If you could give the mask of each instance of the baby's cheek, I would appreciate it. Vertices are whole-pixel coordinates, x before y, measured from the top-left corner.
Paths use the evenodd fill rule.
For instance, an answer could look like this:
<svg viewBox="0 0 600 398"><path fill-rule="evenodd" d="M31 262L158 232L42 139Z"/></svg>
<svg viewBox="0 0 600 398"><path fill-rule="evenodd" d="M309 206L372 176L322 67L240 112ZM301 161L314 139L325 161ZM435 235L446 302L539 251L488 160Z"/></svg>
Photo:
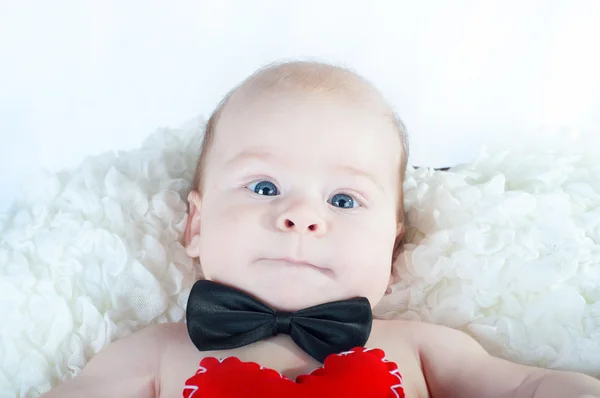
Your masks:
<svg viewBox="0 0 600 398"><path fill-rule="evenodd" d="M395 239L395 224L384 221L379 222L375 219L373 220L367 220L361 223L349 224L338 229L345 235L340 237L346 243L344 246L346 250L354 253L354 255L360 257L364 261L370 258L374 260L384 258L389 255L390 259Z"/></svg>
<svg viewBox="0 0 600 398"><path fill-rule="evenodd" d="M370 226L365 226L362 230L352 229L348 229L344 238L345 244L339 246L343 249L338 253L343 266L346 270L347 276L351 279L350 284L362 285L368 289L375 290L386 289L391 271L393 245L394 245L395 234L382 228L370 228Z"/></svg>
<svg viewBox="0 0 600 398"><path fill-rule="evenodd" d="M237 234L242 232L246 229L256 227L257 223L255 219L255 211L247 206L243 206L233 203L222 202L224 203L219 203L209 209L206 209L207 213L205 217L208 225L211 229L216 230L230 234Z"/></svg>
<svg viewBox="0 0 600 398"><path fill-rule="evenodd" d="M260 215L256 210L247 206L228 206L220 209L209 216L211 220L207 220L207 227L205 231L209 238L212 244L221 249L226 249L232 251L251 245L256 245L256 240L262 238L262 232L263 228Z"/></svg>

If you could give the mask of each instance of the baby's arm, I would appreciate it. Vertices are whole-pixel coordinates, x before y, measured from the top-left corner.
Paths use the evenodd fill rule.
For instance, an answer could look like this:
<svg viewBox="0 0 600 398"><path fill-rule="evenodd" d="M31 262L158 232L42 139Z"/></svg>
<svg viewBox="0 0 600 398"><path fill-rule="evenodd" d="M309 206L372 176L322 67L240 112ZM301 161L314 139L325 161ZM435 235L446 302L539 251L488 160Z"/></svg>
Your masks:
<svg viewBox="0 0 600 398"><path fill-rule="evenodd" d="M487 397L518 398L587 398L600 397L600 381L580 373L554 371L513 363L490 355L471 336L456 330L440 326L422 323L415 327L413 337L417 342L422 366L432 397L448 397L483 398Z"/></svg>
<svg viewBox="0 0 600 398"><path fill-rule="evenodd" d="M121 397L126 398L153 398L157 396L156 376L160 358L160 341L165 325L153 325L109 344L94 357L89 362L76 377L59 385L41 397L44 398L76 398L80 397L91 398Z"/></svg>

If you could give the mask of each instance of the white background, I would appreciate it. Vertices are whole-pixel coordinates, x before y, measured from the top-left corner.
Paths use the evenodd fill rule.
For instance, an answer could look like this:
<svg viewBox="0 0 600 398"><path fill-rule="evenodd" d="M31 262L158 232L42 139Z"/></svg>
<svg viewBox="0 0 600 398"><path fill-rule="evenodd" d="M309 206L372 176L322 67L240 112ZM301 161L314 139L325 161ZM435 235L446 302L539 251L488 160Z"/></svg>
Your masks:
<svg viewBox="0 0 600 398"><path fill-rule="evenodd" d="M0 0L0 210L8 206L23 176L43 166L53 171L77 165L86 155L137 147L147 135L160 126L176 127L197 115L208 115L224 93L262 64L283 58L310 57L349 65L376 84L400 114L411 134L411 164L438 167L447 166L471 160L483 143L566 126L600 131L600 1L592 0L328 1L246 1L242 0L178 1L124 0L84 1L55 0L51 1Z"/></svg>

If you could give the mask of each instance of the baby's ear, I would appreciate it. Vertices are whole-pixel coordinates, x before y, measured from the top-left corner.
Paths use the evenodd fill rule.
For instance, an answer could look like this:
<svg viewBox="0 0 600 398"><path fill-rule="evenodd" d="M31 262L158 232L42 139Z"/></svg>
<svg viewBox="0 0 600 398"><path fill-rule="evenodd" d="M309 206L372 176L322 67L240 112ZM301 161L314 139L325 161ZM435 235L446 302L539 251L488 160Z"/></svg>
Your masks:
<svg viewBox="0 0 600 398"><path fill-rule="evenodd" d="M200 228L201 196L198 191L193 191L188 194L189 210L188 217L184 234L184 244L187 255L193 258L199 257Z"/></svg>
<svg viewBox="0 0 600 398"><path fill-rule="evenodd" d="M406 231L405 225L403 222L399 222L397 225L397 232L396 230L397 241L402 241Z"/></svg>
<svg viewBox="0 0 600 398"><path fill-rule="evenodd" d="M401 251L404 239L403 240L406 230L405 226L403 222L401 222L397 224L397 226L396 237L393 250L392 257L392 265L394 264L397 258Z"/></svg>

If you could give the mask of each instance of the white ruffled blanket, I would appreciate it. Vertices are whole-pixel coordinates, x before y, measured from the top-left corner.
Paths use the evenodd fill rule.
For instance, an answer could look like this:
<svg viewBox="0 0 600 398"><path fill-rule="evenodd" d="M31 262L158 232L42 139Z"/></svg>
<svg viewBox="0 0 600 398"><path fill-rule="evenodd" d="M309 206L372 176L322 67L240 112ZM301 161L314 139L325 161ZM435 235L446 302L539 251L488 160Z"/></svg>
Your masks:
<svg viewBox="0 0 600 398"><path fill-rule="evenodd" d="M380 317L412 319L447 325L471 333L492 353L515 361L547 367L576 370L600 377L600 155L589 146L562 139L559 153L537 149L482 152L477 161L446 172L408 168L405 185L409 227L406 246L395 267L396 284L375 311ZM35 397L60 381L74 376L96 352L110 342L152 323L183 320L188 291L200 273L179 242L186 220L185 198L193 172L201 139L201 126L183 130L161 130L150 136L138 150L87 158L77 169L54 174L44 173L23 184L24 194L6 214L0 214L0 397Z"/></svg>

